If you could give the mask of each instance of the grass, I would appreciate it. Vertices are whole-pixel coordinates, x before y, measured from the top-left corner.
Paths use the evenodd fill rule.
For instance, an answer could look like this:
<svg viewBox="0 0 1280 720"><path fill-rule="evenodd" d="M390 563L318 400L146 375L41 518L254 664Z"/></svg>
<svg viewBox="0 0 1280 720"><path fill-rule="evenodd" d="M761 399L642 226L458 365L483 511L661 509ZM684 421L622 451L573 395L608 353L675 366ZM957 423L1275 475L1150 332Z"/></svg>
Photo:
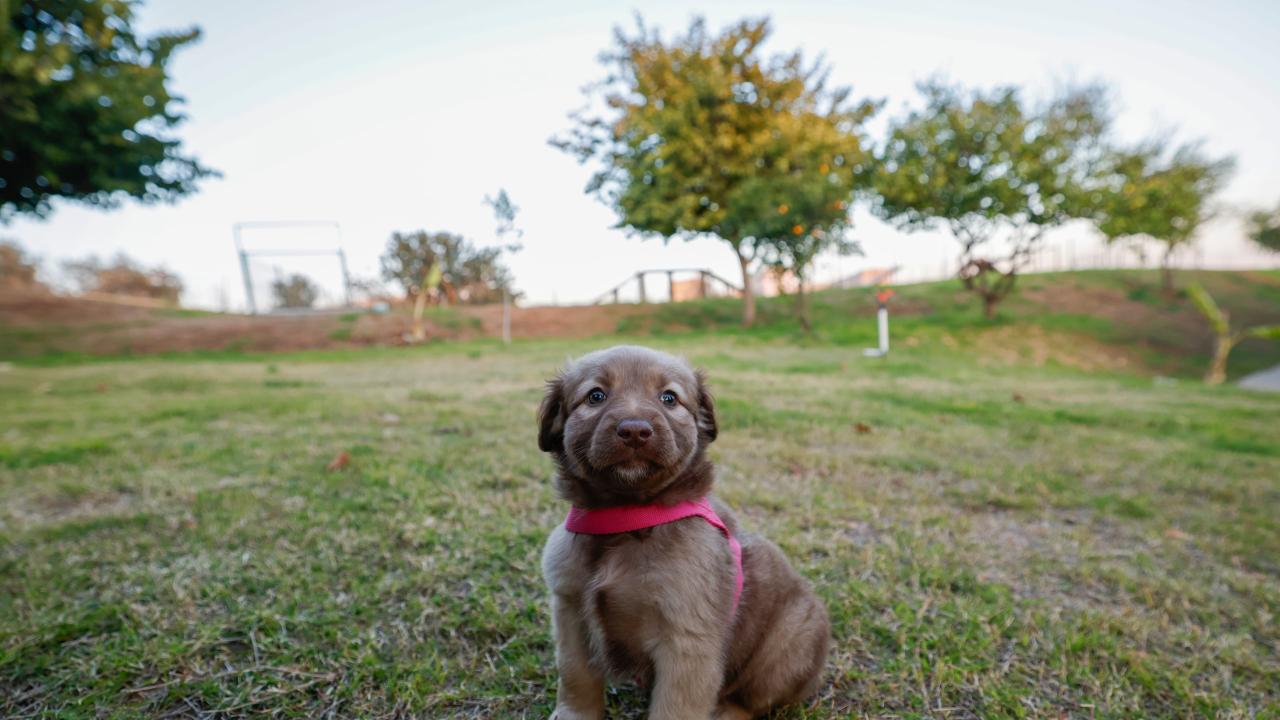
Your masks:
<svg viewBox="0 0 1280 720"><path fill-rule="evenodd" d="M618 340L440 344L421 348L178 357L8 367L0 382L0 717L198 716L543 718L552 710L555 676L538 558L542 541L566 510L549 488L550 462L535 448L533 416L543 381L566 357ZM1280 717L1280 449L1276 434L1280 397L1183 382L1153 382L1145 370L1077 367L1027 353L978 353L1000 328L1028 327L1016 313L990 325L969 319L951 329L903 317L895 350L886 360L862 359L860 328L835 325L835 299L822 336L802 342L769 319L757 334L656 327L649 343L687 355L711 374L719 403L718 490L746 523L777 541L826 602L834 621L835 647L819 698L779 718ZM622 688L610 694L612 717L641 717L645 704L639 690ZM1054 332L1098 332L1089 320L1050 319ZM346 468L325 470L344 451Z"/></svg>

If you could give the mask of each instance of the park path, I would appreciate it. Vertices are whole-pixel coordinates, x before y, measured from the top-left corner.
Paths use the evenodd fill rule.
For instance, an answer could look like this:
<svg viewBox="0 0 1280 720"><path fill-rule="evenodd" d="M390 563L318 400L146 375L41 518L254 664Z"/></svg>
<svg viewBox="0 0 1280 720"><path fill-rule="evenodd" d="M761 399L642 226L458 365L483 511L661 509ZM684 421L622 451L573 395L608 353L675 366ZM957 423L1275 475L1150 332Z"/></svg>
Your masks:
<svg viewBox="0 0 1280 720"><path fill-rule="evenodd" d="M1280 392L1280 364L1269 369L1253 373L1241 379L1238 383L1240 387L1250 389L1267 391Z"/></svg>

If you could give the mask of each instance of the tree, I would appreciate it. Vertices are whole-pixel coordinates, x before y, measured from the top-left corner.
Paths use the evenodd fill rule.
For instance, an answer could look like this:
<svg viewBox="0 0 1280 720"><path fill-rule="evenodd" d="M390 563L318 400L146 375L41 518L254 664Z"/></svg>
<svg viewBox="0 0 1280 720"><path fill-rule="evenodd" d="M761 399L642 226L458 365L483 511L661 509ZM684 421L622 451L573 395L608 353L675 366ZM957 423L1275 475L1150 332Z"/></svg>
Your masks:
<svg viewBox="0 0 1280 720"><path fill-rule="evenodd" d="M63 262L64 271L70 276L81 292L141 297L177 304L184 285L176 274L162 267L147 268L121 252L111 262L105 262L94 256L79 260Z"/></svg>
<svg viewBox="0 0 1280 720"><path fill-rule="evenodd" d="M381 259L383 277L388 280L400 284L408 298L423 292L434 283L427 283L431 271L439 265L438 241L432 234L419 230L408 233L394 232Z"/></svg>
<svg viewBox="0 0 1280 720"><path fill-rule="evenodd" d="M273 281L271 288L276 307L290 309L303 309L313 307L319 293L317 286L306 276L299 274L292 274L286 278L279 278Z"/></svg>
<svg viewBox="0 0 1280 720"><path fill-rule="evenodd" d="M37 279L39 261L30 256L16 242L5 240L0 240L0 290L26 290L43 288L43 284Z"/></svg>
<svg viewBox="0 0 1280 720"><path fill-rule="evenodd" d="M1274 252L1280 252L1280 204L1274 209L1270 211L1261 210L1250 213L1246 219L1246 225L1248 237L1261 247Z"/></svg>
<svg viewBox="0 0 1280 720"><path fill-rule="evenodd" d="M511 252L518 252L521 248L519 241L523 235L523 230L516 227L515 221L520 208L513 204L505 189L500 189L497 196L493 198L485 197L484 201L493 211L497 223L496 234L499 239L504 239L508 236L514 236L513 241L505 248Z"/></svg>
<svg viewBox="0 0 1280 720"><path fill-rule="evenodd" d="M52 210L51 201L59 197L100 207L113 207L126 195L144 202L173 201L194 191L198 180L216 174L181 152L181 142L170 133L185 117L176 109L182 99L169 94L167 66L174 52L199 38L198 29L140 37L132 27L135 3L116 0L9 0L0 2L0 222L20 213L44 216Z"/></svg>
<svg viewBox="0 0 1280 720"><path fill-rule="evenodd" d="M888 138L877 157L874 212L907 232L946 225L962 246L959 275L967 289L982 297L986 318L994 317L996 305L1014 289L1018 274L1030 260L1046 232L1074 218L1092 216L1086 192L1094 178L1109 120L1103 88L1095 86L1068 88L1040 107L1029 106L1015 87L1004 87L987 92L963 90L934 80L920 85L925 106L890 124ZM1008 245L1003 253L990 247L999 239Z"/></svg>
<svg viewBox="0 0 1280 720"><path fill-rule="evenodd" d="M1162 284L1166 292L1173 292L1171 260L1176 251L1190 244L1202 225L1214 215L1209 203L1228 178L1234 164L1231 158L1210 160L1194 145L1184 145L1171 152L1164 141L1151 141L1134 149L1112 151L1104 159L1101 184L1093 194L1093 203L1097 209L1096 224L1108 243L1151 238L1165 245L1161 258ZM1136 249L1141 256L1142 246L1135 243Z"/></svg>
<svg viewBox="0 0 1280 720"><path fill-rule="evenodd" d="M463 237L445 232L433 233L420 230L409 233L394 232L381 259L384 279L400 284L408 297L414 298L414 338L420 340L426 338L422 320L426 304L445 302L489 303L500 299L503 292L513 294L511 273L501 262L502 248L476 248Z"/></svg>
<svg viewBox="0 0 1280 720"><path fill-rule="evenodd" d="M609 71L606 80L587 91L602 111L574 113L572 131L551 143L584 162L594 159L601 165L586 188L617 211L620 226L643 236L694 238L710 234L731 246L742 270L744 324L751 325L756 315L750 268L770 240L780 239L798 225L804 234L823 224L833 208L827 205L817 217L800 217L791 210L814 206L799 196L838 196L844 214L868 157L857 131L878 106L869 102L852 102L848 88L828 88L828 69L821 61L807 66L799 52L765 58L761 49L771 30L767 19L741 21L718 35L709 35L704 20L696 19L684 35L667 42L640 21L634 37L616 29L615 46L601 56ZM797 147L791 140L810 136L821 141Z"/></svg>
<svg viewBox="0 0 1280 720"><path fill-rule="evenodd" d="M412 337L419 342L425 339L425 330L422 320L429 293L434 292L439 283L441 259L438 250L438 242L434 236L421 230L408 233L394 232L381 259L382 271L385 279L399 283L408 297L414 297L413 324Z"/></svg>
<svg viewBox="0 0 1280 720"><path fill-rule="evenodd" d="M1211 385L1221 384L1226 378L1227 363L1231 351L1241 341L1250 338L1280 340L1280 325L1258 326L1236 330L1231 329L1229 314L1220 308L1209 294L1198 284L1193 284L1187 288L1188 295L1197 308L1206 319L1215 333L1215 341L1213 357L1205 378L1205 383Z"/></svg>

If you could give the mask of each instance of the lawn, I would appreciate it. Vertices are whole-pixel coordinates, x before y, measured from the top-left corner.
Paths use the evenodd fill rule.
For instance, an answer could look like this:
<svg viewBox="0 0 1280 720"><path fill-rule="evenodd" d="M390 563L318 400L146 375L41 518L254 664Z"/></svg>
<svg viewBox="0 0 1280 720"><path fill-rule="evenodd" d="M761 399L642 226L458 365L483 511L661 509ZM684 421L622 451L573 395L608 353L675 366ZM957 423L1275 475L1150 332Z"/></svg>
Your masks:
<svg viewBox="0 0 1280 720"><path fill-rule="evenodd" d="M543 380L567 357L620 339L540 340L503 347L478 341L418 348L8 367L0 374L0 717L202 716L547 718L556 678L538 561L542 540L567 510L549 488L550 462L536 449L534 415ZM888 360L861 358L862 331L835 329L809 342L766 328L753 336L651 327L643 342L684 354L709 371L717 395L721 433L712 453L719 465L719 492L748 524L776 540L827 601L836 639L825 686L811 706L786 711L783 718L907 717L1280 717L1280 396L1200 386L1187 368L1172 380L1130 368L1047 361L1033 351L985 352L1000 324L955 334L906 321ZM624 687L610 696L615 718L642 716L642 694ZM1085 322L1058 321L1059 328L1107 334ZM694 305L690 311L715 319L719 304ZM325 469L343 451L346 467Z"/></svg>

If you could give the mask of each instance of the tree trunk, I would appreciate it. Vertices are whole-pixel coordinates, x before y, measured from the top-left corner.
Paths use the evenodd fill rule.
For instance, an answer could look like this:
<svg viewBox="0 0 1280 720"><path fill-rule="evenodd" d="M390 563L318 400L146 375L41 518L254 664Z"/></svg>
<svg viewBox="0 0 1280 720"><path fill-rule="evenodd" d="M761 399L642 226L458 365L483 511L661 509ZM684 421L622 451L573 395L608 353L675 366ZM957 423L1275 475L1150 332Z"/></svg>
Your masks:
<svg viewBox="0 0 1280 720"><path fill-rule="evenodd" d="M738 257L740 265L743 285L742 293L743 305L743 327L750 327L754 324L756 316L756 303L749 270L750 260L738 250Z"/></svg>
<svg viewBox="0 0 1280 720"><path fill-rule="evenodd" d="M806 334L812 334L812 327L808 315L808 308L807 297L805 291L805 282L803 277L798 277L798 287L796 295L795 305L797 313L797 318L801 327Z"/></svg>
<svg viewBox="0 0 1280 720"><path fill-rule="evenodd" d="M1235 343L1234 339L1228 335L1218 335L1215 340L1214 352L1210 367L1205 377L1205 383L1209 385L1218 385L1225 381L1228 357Z"/></svg>
<svg viewBox="0 0 1280 720"><path fill-rule="evenodd" d="M426 301L426 293L425 288L419 287L415 300L413 314L413 321L412 336L415 341L420 342L425 340L425 329L423 323L423 318Z"/></svg>
<svg viewBox="0 0 1280 720"><path fill-rule="evenodd" d="M984 317L989 320L994 319L996 314L996 306L998 302L998 298L991 294L984 294L982 297L983 301Z"/></svg>
<svg viewBox="0 0 1280 720"><path fill-rule="evenodd" d="M1162 289L1167 296L1173 296L1175 291L1173 273L1171 265L1171 257L1174 251L1174 245L1169 245L1164 252L1161 263Z"/></svg>

